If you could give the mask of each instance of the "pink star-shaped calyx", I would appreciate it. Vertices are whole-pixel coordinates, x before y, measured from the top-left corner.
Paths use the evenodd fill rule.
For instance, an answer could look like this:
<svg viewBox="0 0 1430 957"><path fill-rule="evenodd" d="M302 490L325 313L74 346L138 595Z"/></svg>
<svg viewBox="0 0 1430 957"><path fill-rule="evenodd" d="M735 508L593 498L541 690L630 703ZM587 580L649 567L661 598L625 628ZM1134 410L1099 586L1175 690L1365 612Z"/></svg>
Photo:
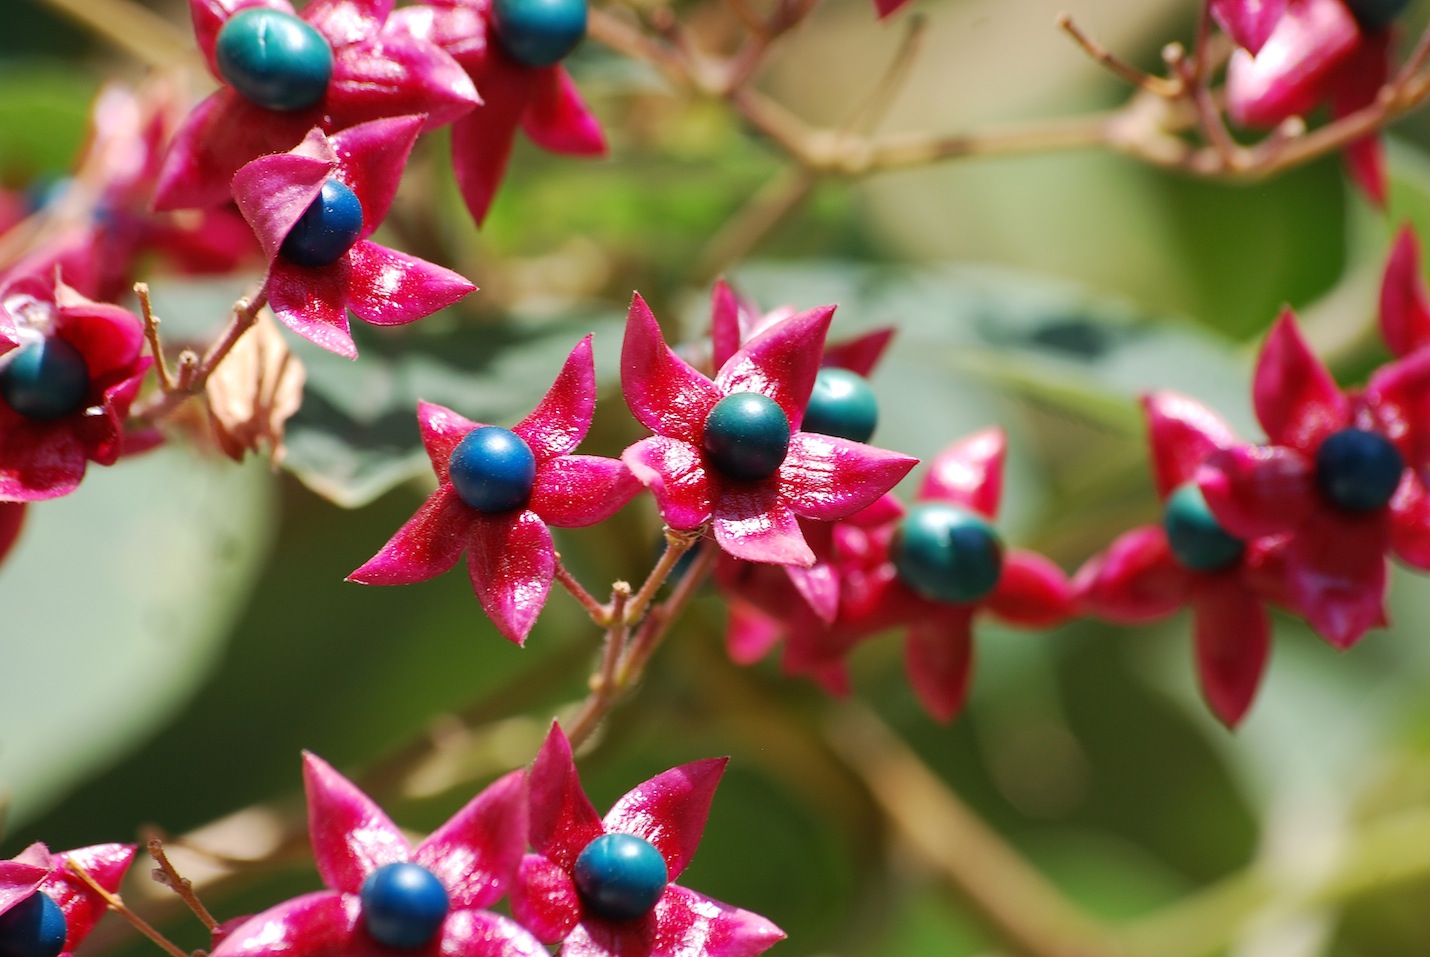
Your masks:
<svg viewBox="0 0 1430 957"><path fill-rule="evenodd" d="M65 924L65 939L59 957L70 957L109 908L105 898L76 873L70 865L78 866L100 887L111 894L116 893L134 857L135 846L123 844L101 844L53 854L42 843L34 843L10 861L0 861L0 916L15 908L35 906L37 895L41 895L57 906Z"/></svg>
<svg viewBox="0 0 1430 957"><path fill-rule="evenodd" d="M1407 224L1397 234L1384 269L1379 301L1379 317L1382 336L1393 355L1404 357L1430 344L1430 291L1421 272L1421 256L1418 238L1413 227Z"/></svg>
<svg viewBox="0 0 1430 957"><path fill-rule="evenodd" d="M534 852L523 858L511 899L513 915L545 942L563 941L562 957L755 957L786 936L772 923L759 915L710 899L674 883L693 857L705 825L714 792L727 759L706 759L671 769L637 786L618 801L602 819L582 789L567 737L554 725L530 771L530 843ZM591 886L582 857L594 843L614 837L635 844L667 879L641 888L650 894L641 914L612 917L601 886ZM618 883L623 874L603 874Z"/></svg>
<svg viewBox="0 0 1430 957"><path fill-rule="evenodd" d="M666 524L675 529L692 530L710 523L719 546L734 557L752 561L809 566L816 559L800 531L797 517L828 521L846 517L871 504L907 474L917 459L840 438L798 430L816 377L833 306L803 312L752 338L720 367L713 381L687 364L665 343L657 321L642 298L636 294L629 312L622 358L622 384L627 403L637 419L656 434L627 448L621 457L640 481L651 488ZM755 406L759 429L772 422L776 427L751 437L761 457L757 469L731 468L730 445L740 454L747 435L720 433L725 446L716 450L710 425L718 406L730 399ZM786 445L767 440L781 428Z"/></svg>
<svg viewBox="0 0 1430 957"><path fill-rule="evenodd" d="M422 126L422 116L404 116L363 123L330 136L315 128L293 151L261 157L245 166L233 177L233 198L256 234L269 264L264 289L273 314L293 331L338 355L354 359L358 353L349 329L347 311L376 326L406 325L456 302L477 287L451 270L367 240L385 217L393 201L405 163ZM285 241L331 180L343 184L360 205L361 224L352 245L330 262L319 265L299 264L285 250Z"/></svg>
<svg viewBox="0 0 1430 957"><path fill-rule="evenodd" d="M442 407L424 402L417 410L422 438L440 484L422 507L373 558L349 576L349 580L376 585L406 584L426 580L451 568L465 550L473 588L487 614L504 636L519 644L523 643L547 598L554 575L555 554L548 526L583 527L602 521L624 506L641 488L622 462L604 457L571 454L589 430L595 406L595 372L589 335L572 351L551 389L534 411L510 431L533 453L534 474L527 498L517 506L489 512L466 502L450 476L453 456L465 439L483 426Z"/></svg>

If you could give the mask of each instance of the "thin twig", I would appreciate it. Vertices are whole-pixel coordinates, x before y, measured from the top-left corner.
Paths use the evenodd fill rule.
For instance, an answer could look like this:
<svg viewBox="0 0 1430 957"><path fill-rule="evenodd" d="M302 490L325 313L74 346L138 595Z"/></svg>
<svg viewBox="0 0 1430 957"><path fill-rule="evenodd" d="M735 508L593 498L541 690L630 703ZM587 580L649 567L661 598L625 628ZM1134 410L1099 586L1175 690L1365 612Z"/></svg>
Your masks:
<svg viewBox="0 0 1430 957"><path fill-rule="evenodd" d="M566 730L573 747L579 747L594 732L621 690L618 681L618 667L629 637L629 626L626 621L626 608L630 593L630 585L622 580L613 584L609 626L605 634L600 665L596 673L591 676L589 693Z"/></svg>
<svg viewBox="0 0 1430 957"><path fill-rule="evenodd" d="M712 569L719 550L710 546L701 549L692 565L686 571L668 599L652 609L630 643L621 663L617 678L619 687L624 690L640 678L650 659L663 640L670 625L701 586Z"/></svg>
<svg viewBox="0 0 1430 957"><path fill-rule="evenodd" d="M196 895L193 890L191 881L181 876L168 858L161 839L154 837L146 842L147 851L156 862L163 877L162 883L176 893L210 932L218 928L218 923Z"/></svg>
<svg viewBox="0 0 1430 957"><path fill-rule="evenodd" d="M561 560L561 556L556 554L554 577L581 605L593 622L600 627L606 627L611 619L611 610L596 600L589 592L570 572Z"/></svg>
<svg viewBox="0 0 1430 957"><path fill-rule="evenodd" d="M145 337L154 361L159 388L164 393L173 392L175 385L162 349L159 331L159 319L153 314L148 284L138 281L134 286L134 291L140 305Z"/></svg>
<svg viewBox="0 0 1430 957"><path fill-rule="evenodd" d="M899 45L881 77L867 97L851 113L840 131L847 135L867 135L872 133L885 117L892 104L904 87L921 52L928 32L929 19L921 14L913 14L908 17L905 30Z"/></svg>
<svg viewBox="0 0 1430 957"><path fill-rule="evenodd" d="M1132 85L1164 98L1176 98L1184 95L1185 88L1181 80L1154 76L1124 62L1094 40L1079 27L1068 13L1064 12L1057 15L1056 25L1071 37L1084 51L1088 56L1113 73Z"/></svg>
<svg viewBox="0 0 1430 957"><path fill-rule="evenodd" d="M132 413L134 419L145 422L157 422L188 398L203 391L208 379L255 322L266 301L266 286L251 298L242 299L234 304L230 320L220 338L210 345L201 359L187 350L180 355L174 388L151 396L148 402L135 406Z"/></svg>
<svg viewBox="0 0 1430 957"><path fill-rule="evenodd" d="M695 272L696 281L702 285L725 270L729 265L744 258L810 194L817 180L815 175L801 165L792 163L765 184L729 219L719 228L698 257Z"/></svg>
<svg viewBox="0 0 1430 957"><path fill-rule="evenodd" d="M628 624L634 624L640 620L658 590L664 583L679 562L682 556L704 536L704 530L678 531L667 527L664 532L665 547L660 558L625 609L623 619Z"/></svg>
<svg viewBox="0 0 1430 957"><path fill-rule="evenodd" d="M127 0L41 0L46 4L152 66L166 69L188 60L200 71L202 67L190 36L165 18L138 4Z"/></svg>
<svg viewBox="0 0 1430 957"><path fill-rule="evenodd" d="M113 911L173 957L191 957L191 955L166 938L150 924L126 906L121 898L105 889L76 861L71 859L66 863L70 870L93 891L103 899L109 907Z"/></svg>

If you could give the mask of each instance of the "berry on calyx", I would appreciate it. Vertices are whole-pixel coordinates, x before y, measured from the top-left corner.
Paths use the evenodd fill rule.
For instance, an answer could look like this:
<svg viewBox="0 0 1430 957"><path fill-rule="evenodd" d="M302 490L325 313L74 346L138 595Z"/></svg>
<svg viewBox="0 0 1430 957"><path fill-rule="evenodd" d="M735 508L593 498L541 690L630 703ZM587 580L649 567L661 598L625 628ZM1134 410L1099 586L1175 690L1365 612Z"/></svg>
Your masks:
<svg viewBox="0 0 1430 957"><path fill-rule="evenodd" d="M250 6L231 17L218 32L214 54L220 75L238 93L257 106L276 111L295 111L317 105L325 96L333 71L333 53L327 39L312 26L295 16L281 11Z"/></svg>
<svg viewBox="0 0 1430 957"><path fill-rule="evenodd" d="M58 905L45 893L37 891L0 915L0 957L55 957L62 952L67 936L66 918Z"/></svg>
<svg viewBox="0 0 1430 957"><path fill-rule="evenodd" d="M599 916L612 920L625 921L637 919L649 913L663 894L669 879L666 861L652 844L635 835L611 833L596 838L582 850L574 865L573 878L582 901Z"/></svg>
<svg viewBox="0 0 1430 957"><path fill-rule="evenodd" d="M876 429L878 414L877 401L871 388L864 378L849 370L835 367L826 367L819 370L801 427L803 431L835 436L858 442L867 442Z"/></svg>
<svg viewBox="0 0 1430 957"><path fill-rule="evenodd" d="M585 36L587 29L587 0L494 0L492 7L492 22L499 41L505 52L518 62L529 67L542 68L553 66L569 55Z"/></svg>
<svg viewBox="0 0 1430 957"><path fill-rule="evenodd" d="M1244 550L1244 543L1223 530L1210 510L1201 491L1194 482L1187 482L1176 489L1168 498L1165 504L1163 524L1173 556L1186 568L1198 571L1213 571L1230 566L1240 559Z"/></svg>
<svg viewBox="0 0 1430 957"><path fill-rule="evenodd" d="M1319 489L1334 504L1350 511L1372 511L1388 504L1400 483L1405 465L1404 460L1394 445L1386 437L1374 432L1351 428L1336 432L1323 441L1316 454L1316 478Z"/></svg>
<svg viewBox="0 0 1430 957"><path fill-rule="evenodd" d="M739 480L757 480L767 478L777 472L787 453L791 434L789 420L778 404L760 393L745 392L728 395L715 404L705 422L702 444L711 464L724 476Z"/></svg>
<svg viewBox="0 0 1430 957"><path fill-rule="evenodd" d="M891 547L891 557L901 582L927 599L946 603L965 604L986 597L998 585L1003 565L1002 539L986 520L975 513L951 504L934 502L913 506L901 521Z"/></svg>
<svg viewBox="0 0 1430 957"><path fill-rule="evenodd" d="M0 369L0 397L18 413L28 418L40 421L52 421L77 412L85 407L90 387L89 373L83 355L73 346L60 338L51 337L22 347Z"/></svg>
<svg viewBox="0 0 1430 957"><path fill-rule="evenodd" d="M369 934L380 943L399 949L414 949L429 943L439 932L450 906L447 893L441 882L426 868L410 863L392 863L380 867L365 879L360 890L361 912L363 923Z"/></svg>
<svg viewBox="0 0 1430 957"><path fill-rule="evenodd" d="M1409 4L1409 0L1345 0L1346 6L1362 28L1373 30L1378 30L1388 27L1405 9Z"/></svg>
<svg viewBox="0 0 1430 957"><path fill-rule="evenodd" d="M279 254L294 264L307 267L323 267L337 261L357 242L363 227L363 209L357 196L347 185L336 179L329 179L324 184L319 195L308 207L283 240Z"/></svg>
<svg viewBox="0 0 1430 957"><path fill-rule="evenodd" d="M471 431L453 450L449 463L449 479L461 500L478 511L489 513L503 512L526 504L534 484L536 467L534 455L527 444L513 432L494 426L484 426Z"/></svg>

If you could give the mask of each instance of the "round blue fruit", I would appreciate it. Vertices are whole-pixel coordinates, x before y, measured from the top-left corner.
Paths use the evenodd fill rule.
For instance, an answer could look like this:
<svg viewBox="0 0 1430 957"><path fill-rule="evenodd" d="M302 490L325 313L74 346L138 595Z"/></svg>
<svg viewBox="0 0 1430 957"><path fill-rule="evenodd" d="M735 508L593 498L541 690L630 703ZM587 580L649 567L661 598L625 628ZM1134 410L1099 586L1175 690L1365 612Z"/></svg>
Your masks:
<svg viewBox="0 0 1430 957"><path fill-rule="evenodd" d="M306 267L327 266L338 260L357 242L363 227L363 209L356 195L347 185L336 179L329 179L323 186L319 195L309 206L285 238L280 248L281 255L291 262Z"/></svg>
<svg viewBox="0 0 1430 957"><path fill-rule="evenodd" d="M380 867L366 878L360 890L361 912L364 925L371 936L382 944L399 949L412 949L425 945L436 936L449 910L449 899L443 884L426 868L410 863L392 863Z"/></svg>
<svg viewBox="0 0 1430 957"><path fill-rule="evenodd" d="M520 437L508 430L493 426L484 426L469 433L454 450L449 461L449 477L459 497L472 508L489 513L503 512L526 504L535 481L536 463L532 451Z"/></svg>
<svg viewBox="0 0 1430 957"><path fill-rule="evenodd" d="M587 0L494 0L492 11L493 24L502 47L513 59L527 66L541 68L553 66L566 57L583 39L587 30Z"/></svg>
<svg viewBox="0 0 1430 957"><path fill-rule="evenodd" d="M892 560L899 577L910 589L934 601L963 604L979 600L993 591L1002 575L1003 547L999 535L984 518L968 510L945 503L927 503L914 506L901 521L892 546Z"/></svg>
<svg viewBox="0 0 1430 957"><path fill-rule="evenodd" d="M67 935L66 919L59 906L43 892L36 892L0 915L0 957L56 957L63 950Z"/></svg>
<svg viewBox="0 0 1430 957"><path fill-rule="evenodd" d="M847 369L827 367L819 371L805 414L802 426L803 431L834 436L865 443L874 434L878 417L878 404L872 389L864 378Z"/></svg>
<svg viewBox="0 0 1430 957"><path fill-rule="evenodd" d="M739 480L757 480L767 478L776 472L785 459L791 435L789 421L783 410L771 399L759 393L734 393L718 401L706 419L702 444L711 465L724 476Z"/></svg>
<svg viewBox="0 0 1430 957"><path fill-rule="evenodd" d="M1212 571L1227 567L1239 560L1244 550L1244 543L1223 530L1206 504L1203 494L1195 483L1189 482L1177 488L1165 503L1163 523L1170 547L1177 561L1186 568L1199 571Z"/></svg>
<svg viewBox="0 0 1430 957"><path fill-rule="evenodd" d="M84 358L77 349L62 339L53 337L21 347L0 370L0 394L11 408L27 418L42 421L56 420L77 412L85 407L90 387L89 373Z"/></svg>
<svg viewBox="0 0 1430 957"><path fill-rule="evenodd" d="M247 100L263 108L280 111L295 111L317 105L325 96L333 71L333 52L326 38L314 28L296 16L272 9L250 7L231 17L218 32L215 55L220 76Z"/></svg>
<svg viewBox="0 0 1430 957"><path fill-rule="evenodd" d="M1359 24L1364 28L1374 30L1382 29L1389 26L1409 5L1409 0L1346 0L1346 5Z"/></svg>
<svg viewBox="0 0 1430 957"><path fill-rule="evenodd" d="M613 833L600 836L587 845L576 860L573 875L576 886L584 904L601 917L618 921L634 920L648 914L663 894L669 879L666 863L658 850L644 839L628 834Z"/></svg>
<svg viewBox="0 0 1430 957"><path fill-rule="evenodd" d="M1352 428L1336 432L1323 441L1316 455L1316 480L1321 491L1331 502L1349 511L1368 511L1380 508L1388 504L1401 480L1405 464L1398 450L1388 439L1378 433Z"/></svg>

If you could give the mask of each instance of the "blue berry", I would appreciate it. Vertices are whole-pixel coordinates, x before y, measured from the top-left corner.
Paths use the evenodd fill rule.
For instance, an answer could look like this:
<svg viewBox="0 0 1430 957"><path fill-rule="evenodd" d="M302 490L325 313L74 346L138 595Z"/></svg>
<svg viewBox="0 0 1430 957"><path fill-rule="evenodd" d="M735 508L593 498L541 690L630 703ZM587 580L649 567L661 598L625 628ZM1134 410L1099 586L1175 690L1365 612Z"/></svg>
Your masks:
<svg viewBox="0 0 1430 957"><path fill-rule="evenodd" d="M704 427L703 446L711 464L724 476L739 480L755 480L767 478L776 472L785 459L791 435L789 421L783 410L771 399L760 393L733 393L718 401L709 414Z"/></svg>
<svg viewBox="0 0 1430 957"><path fill-rule="evenodd" d="M43 892L36 892L0 915L0 957L56 957L63 950L67 935L66 919L59 906Z"/></svg>
<svg viewBox="0 0 1430 957"><path fill-rule="evenodd" d="M363 209L357 196L347 185L336 179L329 179L323 186L319 195L309 206L285 238L280 248L281 256L298 265L308 267L322 267L337 261L357 242L363 227Z"/></svg>
<svg viewBox="0 0 1430 957"><path fill-rule="evenodd" d="M851 371L842 368L826 367L819 371L805 414L802 426L803 431L835 436L865 443L873 434L877 424L878 406L872 389L864 378Z"/></svg>
<svg viewBox="0 0 1430 957"><path fill-rule="evenodd" d="M412 863L392 863L380 867L365 879L360 890L361 912L364 925L371 936L381 943L393 948L412 949L426 945L438 933L449 910L449 898L441 882L427 869Z"/></svg>
<svg viewBox="0 0 1430 957"><path fill-rule="evenodd" d="M84 358L77 349L62 339L52 337L21 347L0 370L0 394L13 410L30 419L48 421L65 417L84 408L90 387L89 375Z"/></svg>
<svg viewBox="0 0 1430 957"><path fill-rule="evenodd" d="M1198 571L1211 571L1227 567L1239 560L1244 550L1244 543L1223 530L1209 509L1202 493L1195 483L1187 482L1176 489L1166 501L1163 522L1170 547L1176 559L1186 568Z"/></svg>
<svg viewBox="0 0 1430 957"><path fill-rule="evenodd" d="M1409 0L1346 0L1346 5L1359 24L1364 28L1372 30L1382 29L1389 26L1405 9L1409 4Z"/></svg>
<svg viewBox="0 0 1430 957"><path fill-rule="evenodd" d="M250 7L231 17L218 32L215 55L220 76L244 98L263 108L280 111L296 111L319 104L326 92L333 72L333 52L326 38L313 27L296 16L272 9Z"/></svg>
<svg viewBox="0 0 1430 957"><path fill-rule="evenodd" d="M573 875L577 889L586 906L603 918L619 921L633 920L647 915L662 896L669 880L667 866L659 851L644 839L629 834L611 833L596 838L581 852L575 863Z"/></svg>
<svg viewBox="0 0 1430 957"><path fill-rule="evenodd" d="M901 521L892 546L892 560L899 577L909 588L931 600L952 603L969 603L987 596L996 586L1002 573L1003 549L1000 537L987 521L973 512L945 503L927 503L914 506Z"/></svg>
<svg viewBox="0 0 1430 957"><path fill-rule="evenodd" d="M1388 439L1378 433L1352 428L1336 432L1323 441L1316 455L1316 479L1321 492L1334 504L1351 511L1368 511L1380 508L1388 504L1401 480L1405 465L1400 453Z"/></svg>
<svg viewBox="0 0 1430 957"><path fill-rule="evenodd" d="M472 508L489 513L502 512L525 505L535 481L536 465L534 456L527 444L512 431L492 426L484 426L469 433L453 451L449 464L449 477L459 497Z"/></svg>
<svg viewBox="0 0 1430 957"><path fill-rule="evenodd" d="M492 11L493 24L502 47L513 59L527 66L539 68L550 67L564 59L583 39L587 30L587 0L494 0Z"/></svg>

